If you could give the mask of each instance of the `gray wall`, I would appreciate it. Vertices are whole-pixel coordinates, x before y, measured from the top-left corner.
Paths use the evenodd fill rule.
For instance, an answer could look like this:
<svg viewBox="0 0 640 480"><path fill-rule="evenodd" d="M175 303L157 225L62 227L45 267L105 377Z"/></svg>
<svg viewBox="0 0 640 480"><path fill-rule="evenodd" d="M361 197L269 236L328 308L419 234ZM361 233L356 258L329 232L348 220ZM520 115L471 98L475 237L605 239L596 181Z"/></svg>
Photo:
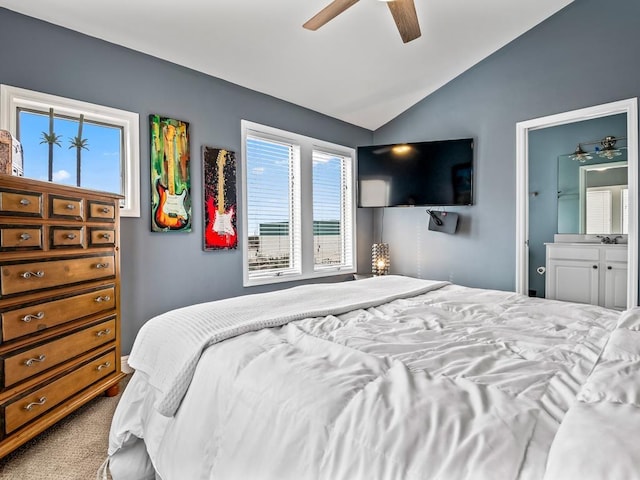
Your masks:
<svg viewBox="0 0 640 480"><path fill-rule="evenodd" d="M392 271L438 279L449 279L465 285L510 290L515 289L515 231L516 221L515 198L515 127L517 122L640 95L640 65L632 54L640 50L640 30L636 27L640 14L640 3L636 0L610 0L605 3L597 0L578 0L449 83L374 133L374 143L381 144L402 141L416 141L468 137L476 137L475 206L454 209L463 217L458 235L448 235L427 230L427 216L422 208L390 208L385 212L384 239L390 243Z"/></svg>
<svg viewBox="0 0 640 480"><path fill-rule="evenodd" d="M565 158L559 163L558 156L573 152L579 142L588 142L600 139L607 135L626 138L627 114L621 114L532 131L529 135L529 191L538 193L529 197L529 290L535 290L538 297L545 297L545 278L536 272L537 267L545 265L546 259L545 242L553 242L555 233L578 233L579 218L578 171L580 165L600 163L607 162L596 157L584 163L576 162ZM565 183L559 186L558 175L560 167L571 172L565 171L563 177L573 179L572 185ZM559 203L566 215L572 210L571 219L559 219ZM595 145L584 146L584 150L593 151ZM558 199L558 189L563 191ZM621 141L619 146L627 144Z"/></svg>
<svg viewBox="0 0 640 480"><path fill-rule="evenodd" d="M127 353L140 326L154 315L179 306L293 285L289 283L270 287L242 288L242 251L202 252L202 205L196 201L193 207L194 224L192 233L151 233L149 205L150 194L149 139L148 115L154 113L190 121L192 197L202 199L202 171L200 153L202 145L218 146L241 152L240 120L245 119L348 146L372 143L372 132L203 74L0 8L0 83L34 90L136 112L140 115L141 194L142 214L140 218L123 218L121 231L122 271L122 352ZM369 260L372 228L371 211L361 209L357 215L359 263L363 271L370 270ZM322 281L330 281L346 277L332 277Z"/></svg>

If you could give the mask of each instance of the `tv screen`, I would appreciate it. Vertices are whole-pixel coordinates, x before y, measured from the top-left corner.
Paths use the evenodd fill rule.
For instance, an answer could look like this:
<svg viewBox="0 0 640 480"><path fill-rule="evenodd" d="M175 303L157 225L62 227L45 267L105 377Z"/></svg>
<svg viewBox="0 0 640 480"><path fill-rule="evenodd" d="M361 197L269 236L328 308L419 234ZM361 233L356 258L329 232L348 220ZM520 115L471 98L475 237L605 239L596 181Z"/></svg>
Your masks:
<svg viewBox="0 0 640 480"><path fill-rule="evenodd" d="M365 146L357 147L358 169L358 207L426 206L472 205L473 201L473 139L459 139L413 143Z"/></svg>

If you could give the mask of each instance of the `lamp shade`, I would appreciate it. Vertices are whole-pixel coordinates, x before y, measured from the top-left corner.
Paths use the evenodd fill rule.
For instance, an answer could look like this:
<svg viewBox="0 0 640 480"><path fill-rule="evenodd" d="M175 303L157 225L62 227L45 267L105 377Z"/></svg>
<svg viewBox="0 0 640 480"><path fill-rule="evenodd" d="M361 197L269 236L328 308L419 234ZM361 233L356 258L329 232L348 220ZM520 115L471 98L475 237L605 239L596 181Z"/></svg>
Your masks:
<svg viewBox="0 0 640 480"><path fill-rule="evenodd" d="M389 250L389 245L386 243L377 243L372 245L372 274L375 276L387 275L389 272L390 261Z"/></svg>

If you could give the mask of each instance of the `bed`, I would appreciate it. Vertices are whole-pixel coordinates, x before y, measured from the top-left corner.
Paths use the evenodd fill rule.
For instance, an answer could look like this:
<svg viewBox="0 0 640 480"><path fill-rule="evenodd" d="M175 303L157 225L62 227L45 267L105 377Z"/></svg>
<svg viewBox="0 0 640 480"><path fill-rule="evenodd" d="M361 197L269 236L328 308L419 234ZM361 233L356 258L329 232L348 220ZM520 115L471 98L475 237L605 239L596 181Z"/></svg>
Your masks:
<svg viewBox="0 0 640 480"><path fill-rule="evenodd" d="M175 479L323 480L534 479L638 478L640 425L640 313L635 308L622 313L596 306L531 298L509 292L473 288L400 276L385 276L343 283L310 285L190 306L162 314L146 323L137 336L129 360L135 371L120 400L110 429L108 468L114 480Z"/></svg>

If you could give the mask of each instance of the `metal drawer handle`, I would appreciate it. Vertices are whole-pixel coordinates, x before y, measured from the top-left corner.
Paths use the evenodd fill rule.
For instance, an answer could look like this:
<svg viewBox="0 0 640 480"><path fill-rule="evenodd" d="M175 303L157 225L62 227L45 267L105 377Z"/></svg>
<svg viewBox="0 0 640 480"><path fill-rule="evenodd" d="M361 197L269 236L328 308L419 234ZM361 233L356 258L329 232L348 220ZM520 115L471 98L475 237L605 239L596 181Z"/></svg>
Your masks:
<svg viewBox="0 0 640 480"><path fill-rule="evenodd" d="M47 400L47 398L43 396L44 397L40 397L38 401L27 404L24 408L25 410L30 411L35 406L39 406L44 405Z"/></svg>
<svg viewBox="0 0 640 480"><path fill-rule="evenodd" d="M32 277L43 278L45 274L45 272L41 270L40 270L36 272L25 272L20 275L23 278L28 279Z"/></svg>
<svg viewBox="0 0 640 480"><path fill-rule="evenodd" d="M66 205L66 209L70 210L74 210L76 208L74 204L69 203L69 204Z"/></svg>
<svg viewBox="0 0 640 480"><path fill-rule="evenodd" d="M95 265L95 268L98 269L108 268L109 267L109 263L99 263Z"/></svg>
<svg viewBox="0 0 640 480"><path fill-rule="evenodd" d="M96 297L94 301L97 303L101 303L101 302L105 301L105 302L110 300L112 298L108 295L104 295L106 296L100 296Z"/></svg>
<svg viewBox="0 0 640 480"><path fill-rule="evenodd" d="M105 213L109 213L110 209L107 207L103 207L101 210L101 212L107 214Z"/></svg>
<svg viewBox="0 0 640 480"><path fill-rule="evenodd" d="M108 233L103 233L102 235L101 233L101 238L106 239L110 239L110 234Z"/></svg>
<svg viewBox="0 0 640 480"><path fill-rule="evenodd" d="M32 238L30 234L25 232L26 233L22 233L19 238L20 238L20 240L24 241L28 240Z"/></svg>
<svg viewBox="0 0 640 480"><path fill-rule="evenodd" d="M19 205L25 206L30 205L31 201L25 198L22 198L19 203L21 204Z"/></svg>
<svg viewBox="0 0 640 480"><path fill-rule="evenodd" d="M108 361L103 364L97 366L97 370L99 371L105 368L107 368L111 366L111 363Z"/></svg>
<svg viewBox="0 0 640 480"><path fill-rule="evenodd" d="M35 362L42 363L46 358L46 357L43 353L36 358L31 358L25 361L24 364L24 365L28 367L32 366Z"/></svg>
<svg viewBox="0 0 640 480"><path fill-rule="evenodd" d="M28 314L22 317L21 319L23 322L28 323L32 321L33 320L39 320L43 318L44 318L45 314L42 310L36 314Z"/></svg>
<svg viewBox="0 0 640 480"><path fill-rule="evenodd" d="M76 238L76 234L72 233L70 233L66 235L66 238L70 240L72 240Z"/></svg>
<svg viewBox="0 0 640 480"><path fill-rule="evenodd" d="M107 328L108 329L106 329L99 331L96 333L97 337L99 337L110 334L111 332L111 330Z"/></svg>

